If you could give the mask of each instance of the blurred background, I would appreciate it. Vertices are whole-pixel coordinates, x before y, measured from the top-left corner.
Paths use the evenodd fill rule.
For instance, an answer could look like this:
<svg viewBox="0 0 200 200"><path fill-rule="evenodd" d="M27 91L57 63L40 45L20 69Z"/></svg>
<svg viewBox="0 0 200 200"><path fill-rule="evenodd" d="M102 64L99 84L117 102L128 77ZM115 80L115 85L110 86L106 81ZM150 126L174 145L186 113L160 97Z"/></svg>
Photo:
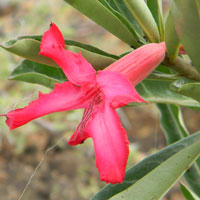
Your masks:
<svg viewBox="0 0 200 200"><path fill-rule="evenodd" d="M66 143L81 119L82 115L82 110L66 112L52 114L32 122L11 132L6 126L4 117L0 117L0 199L5 200L27 199L32 200L87 200L106 184L99 181L99 175L95 165L95 159L92 142L89 138L84 144L75 147L71 147ZM92 45L114 54L120 54L131 49L127 45L122 42L71 7L62 0L53 0L49 1L41 0L0 0L0 43L20 35L31 34L43 34L49 27L50 20L58 25L66 39L75 40ZM165 140L159 124L159 114L154 104L145 106L131 107L125 107L119 110L120 117L127 131L130 142L130 154L128 164L129 167L165 146ZM38 91L49 92L50 90L42 86L27 83L12 81L8 81L9 74L22 59L11 54L0 48L0 113L6 113L12 109L22 107L26 105L37 97ZM188 129L192 132L198 131L200 116L196 111L184 108L183 113ZM177 184L166 196L163 200L180 200L184 199L179 192L179 185ZM165 7L166 9L169 1L166 1Z"/></svg>

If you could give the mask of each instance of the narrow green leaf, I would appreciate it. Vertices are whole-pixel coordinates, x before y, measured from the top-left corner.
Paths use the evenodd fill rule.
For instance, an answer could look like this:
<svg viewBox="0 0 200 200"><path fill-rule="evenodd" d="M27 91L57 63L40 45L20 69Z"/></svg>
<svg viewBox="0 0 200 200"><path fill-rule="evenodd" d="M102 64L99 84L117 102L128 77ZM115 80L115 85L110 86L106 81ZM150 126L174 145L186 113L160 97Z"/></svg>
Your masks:
<svg viewBox="0 0 200 200"><path fill-rule="evenodd" d="M170 85L172 82L172 80L167 80L166 78L161 81L162 80L156 80L155 78L151 79L149 78L143 81L139 84L136 87L137 90L142 97L147 101L153 103L164 103L175 104L189 107L194 108L200 108L200 106L199 102L198 102L193 99L189 97L184 96L173 91L169 89Z"/></svg>
<svg viewBox="0 0 200 200"><path fill-rule="evenodd" d="M134 37L134 38L137 42L137 46L138 44L139 37L138 35L129 22L123 15L120 15L122 14L118 11L117 11L110 6L110 4L105 0L97 0L100 2L108 9L114 14L112 15L114 15L127 27ZM111 0L107 0L109 1ZM135 46L136 48L136 45Z"/></svg>
<svg viewBox="0 0 200 200"><path fill-rule="evenodd" d="M161 124L164 131L165 135L167 139L168 144L175 142L183 138L183 137L187 137L189 134L184 125L184 122L183 122L181 113L180 108L174 105L172 105L158 104L158 107L161 113ZM200 172L195 163L194 165L190 167L184 175L184 178L190 186L193 191L198 195L200 196Z"/></svg>
<svg viewBox="0 0 200 200"><path fill-rule="evenodd" d="M174 91L178 93L192 98L200 102L200 82L194 81L186 78L182 78L174 82L170 85L170 88Z"/></svg>
<svg viewBox="0 0 200 200"><path fill-rule="evenodd" d="M165 33L164 26L163 18L162 7L162 0L147 0L147 4L153 16L155 21L157 24L159 31L161 39L161 41L164 41L164 31Z"/></svg>
<svg viewBox="0 0 200 200"><path fill-rule="evenodd" d="M0 44L0 48L1 47L8 51L24 58L44 64L51 65L49 66L54 66L58 67L56 63L52 60L39 54L40 48L40 41L32 39L23 39L19 38L18 40L17 38L15 43L14 40L9 41L5 43Z"/></svg>
<svg viewBox="0 0 200 200"><path fill-rule="evenodd" d="M1 47L8 51L17 55L25 58L32 61L51 66L58 67L58 66L54 61L49 58L39 55L40 47L41 36L37 35L39 36L25 36L19 37L13 40L0 44L0 48ZM120 57L112 54L110 54L90 45L83 44L75 41L69 40L65 40L66 47L65 48L71 51L76 52L81 52L84 57L95 67L98 69L103 68L107 66Z"/></svg>
<svg viewBox="0 0 200 200"><path fill-rule="evenodd" d="M144 44L143 40L145 39L141 38L141 36L142 38L144 34L140 26L137 21L131 13L129 9L127 7L124 1L125 0L108 0L110 1L114 2L113 3L121 14L126 17L126 19L130 22L133 27L133 28L135 31L140 37L140 38L138 39L142 40L142 41Z"/></svg>
<svg viewBox="0 0 200 200"><path fill-rule="evenodd" d="M115 11L105 0L89 0L85 1L81 0L65 0L65 1L78 10L88 17L107 30L123 41L130 45L131 45L138 47L137 38L138 40L137 35L134 30L129 23L120 13Z"/></svg>
<svg viewBox="0 0 200 200"><path fill-rule="evenodd" d="M200 200L200 198L199 198L194 194L193 193L191 190L184 185L182 184L180 184L180 188L182 193L186 199L187 200Z"/></svg>
<svg viewBox="0 0 200 200"><path fill-rule="evenodd" d="M19 64L11 74L9 78L9 79L14 80L22 81L26 82L39 84L47 87L52 88L54 87L55 83L61 83L67 81L67 79L61 68L57 68L41 64L27 60L24 60Z"/></svg>
<svg viewBox="0 0 200 200"><path fill-rule="evenodd" d="M200 34L200 0L174 0L173 2L172 0L171 12L176 32L184 48L192 61L193 64L200 73L200 58L199 54L200 40L199 38Z"/></svg>
<svg viewBox="0 0 200 200"><path fill-rule="evenodd" d="M169 103L174 104L181 105L193 108L200 108L200 104L191 98L184 96L170 90L169 89L170 84L178 78L174 75L167 75L162 73L158 73L154 72L145 80L136 87L138 91L145 100L151 103ZM62 71L60 68L56 68L35 62L25 60L17 66L17 68L11 73L10 79L24 81L32 83L37 83L49 87L53 87L53 84L57 82L60 83L66 80L60 75L64 73ZM43 80L45 76L45 81ZM131 105L136 105L132 103Z"/></svg>
<svg viewBox="0 0 200 200"><path fill-rule="evenodd" d="M156 69L156 71L159 71L163 73L170 74L168 75L176 74L176 72L168 67L164 65L160 64L162 65L159 65Z"/></svg>
<svg viewBox="0 0 200 200"><path fill-rule="evenodd" d="M125 181L121 184L108 184L93 197L92 200L98 200L109 199L115 195L127 189L134 189L134 192L130 198L123 198L126 199L137 200L141 199L143 200L152 198L138 198L137 194L138 195L145 193L146 194L152 193L153 189L156 190L161 188L165 190L172 185L172 181L174 183L175 179L179 177L183 173L185 169L197 156L200 152L200 132L192 135L186 138L166 147L162 150L148 157L137 164L131 168L126 172ZM161 195L155 191L154 191L154 195ZM138 191L135 191L137 187ZM145 181L146 185L143 184ZM149 179L152 178L152 181Z"/></svg>
<svg viewBox="0 0 200 200"><path fill-rule="evenodd" d="M184 178L187 183L195 194L198 195L199 199L200 197L200 171L197 165L197 162L194 164L190 167L191 168L187 167L189 168L184 175Z"/></svg>
<svg viewBox="0 0 200 200"><path fill-rule="evenodd" d="M160 41L160 37L158 28L156 23L149 9L144 0L125 0L125 2L130 11L142 28L146 35L150 40L152 42L158 42Z"/></svg>
<svg viewBox="0 0 200 200"><path fill-rule="evenodd" d="M103 69L108 66L114 62L118 59L120 58L117 56L115 56L111 54L109 56L107 55L99 54L95 52L89 51L85 49L75 46L69 46L67 49L75 53L81 52L83 56L88 62L92 64L92 66L98 70L101 69Z"/></svg>
<svg viewBox="0 0 200 200"><path fill-rule="evenodd" d="M120 12L119 8L117 6L116 2L113 0L106 0L107 2L107 4L108 2L110 6L115 10L119 12Z"/></svg>
<svg viewBox="0 0 200 200"><path fill-rule="evenodd" d="M200 83L188 83L190 84L185 84L179 89L179 93L189 97L191 97L196 100L200 102Z"/></svg>
<svg viewBox="0 0 200 200"><path fill-rule="evenodd" d="M166 23L166 24L165 41L170 61L173 63L176 59L177 58L180 46L180 42L175 30L173 19L171 15L171 13L169 13Z"/></svg>
<svg viewBox="0 0 200 200"><path fill-rule="evenodd" d="M187 130L182 119L182 117L180 109L178 106L171 104L172 105L166 104L157 104L158 109L159 108L161 115L161 120L160 118L162 128L164 133L167 140L167 144L171 144L179 140L184 137L186 137L189 135Z"/></svg>
<svg viewBox="0 0 200 200"><path fill-rule="evenodd" d="M125 199L140 200L151 199L158 200L164 196L164 195L175 183L183 174L186 170L187 167L191 165L194 160L200 155L200 139L197 140L197 141L172 156L165 161L163 162L157 167L135 183L135 184L131 186L126 190L117 195L112 198L114 200L118 200L123 198Z"/></svg>

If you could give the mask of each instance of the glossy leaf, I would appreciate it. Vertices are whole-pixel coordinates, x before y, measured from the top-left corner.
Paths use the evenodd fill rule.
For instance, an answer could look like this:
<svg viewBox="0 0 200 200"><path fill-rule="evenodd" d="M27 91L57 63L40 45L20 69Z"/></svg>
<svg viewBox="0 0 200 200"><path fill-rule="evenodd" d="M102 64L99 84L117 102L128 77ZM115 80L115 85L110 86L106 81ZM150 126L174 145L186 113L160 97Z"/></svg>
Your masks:
<svg viewBox="0 0 200 200"><path fill-rule="evenodd" d="M15 40L17 41L15 43L13 40L1 44L1 47L8 51L24 58L44 64L46 64L52 66L56 66L58 67L56 63L53 61L45 57L38 54L40 50L40 41L29 38L27 39L20 38ZM11 42L12 41L12 44Z"/></svg>
<svg viewBox="0 0 200 200"><path fill-rule="evenodd" d="M166 140L167 138L167 143L170 144L176 142L184 137L187 137L189 134L186 128L185 128L181 113L180 108L174 105L159 104L157 105L160 111L161 115L161 125L165 134ZM186 173L184 174L184 178L187 182L191 188L196 194L200 196L200 172L196 165L197 163L196 163L188 169Z"/></svg>
<svg viewBox="0 0 200 200"><path fill-rule="evenodd" d="M140 200L149 199L153 199L158 200L164 196L164 195L175 183L183 174L186 170L186 166L187 168L197 157L200 153L200 140L198 140L198 141L182 150L169 158L169 159L165 161L132 186L112 199L115 200L121 199L123 196L125 199ZM142 192L141 190L142 187Z"/></svg>
<svg viewBox="0 0 200 200"><path fill-rule="evenodd" d="M200 108L200 104L191 98L178 94L170 90L169 87L177 78L175 75L166 75L162 73L158 73L154 72L145 80L143 82L136 86L137 91L139 92L144 99L150 103L167 103L180 105L195 108ZM32 83L37 83L43 85L47 87L53 87L53 83L59 82L65 82L65 77L62 76L62 71L58 68L53 69L53 67L26 60L19 64L16 69L12 73L10 79L24 81ZM128 105L137 105L139 104L132 103ZM41 81L45 77L45 82ZM41 80L41 75L43 78Z"/></svg>
<svg viewBox="0 0 200 200"><path fill-rule="evenodd" d="M182 193L184 196L186 200L200 200L200 198L199 198L188 188L184 185L182 184L180 184L180 188Z"/></svg>
<svg viewBox="0 0 200 200"><path fill-rule="evenodd" d="M196 163L189 168L184 175L184 178L185 180L188 184L192 190L194 193L195 191L196 196L197 194L200 199L200 171L197 165L198 164L197 160Z"/></svg>
<svg viewBox="0 0 200 200"><path fill-rule="evenodd" d="M173 144L166 147L162 150L148 157L137 164L131 168L126 172L125 181L121 184L117 184L113 185L111 184L107 185L92 198L92 200L97 200L108 199L114 197L111 199L119 199L118 197L124 196L124 199L139 200L149 199L153 199L158 200L174 183L184 172L187 168L194 160L200 153L200 132L192 135ZM126 194L121 191L129 191L125 197ZM119 196L113 196L119 193ZM130 198L128 194L132 195Z"/></svg>
<svg viewBox="0 0 200 200"><path fill-rule="evenodd" d="M112 15L114 15L127 27L134 37L134 39L136 39L137 44L135 44L135 48L136 47L139 45L138 40L139 40L139 36L129 22L126 18L127 17L125 17L122 15L121 14L119 11L117 11L110 6L110 4L106 1L113 1L111 0L97 0L100 2L108 9L114 14ZM132 46L134 46L133 44Z"/></svg>
<svg viewBox="0 0 200 200"><path fill-rule="evenodd" d="M157 104L158 109L159 108L161 116L160 120L161 126L165 135L166 141L167 139L167 144L171 144L179 140L184 137L186 137L189 135L186 128L185 128L180 109L178 106L171 104Z"/></svg>
<svg viewBox="0 0 200 200"><path fill-rule="evenodd" d="M47 87L52 88L54 87L55 83L61 83L67 81L67 79L65 75L61 69L41 64L27 60L24 60L19 64L11 74L9 78L9 79L14 80L22 81L26 82L39 84Z"/></svg>
<svg viewBox="0 0 200 200"><path fill-rule="evenodd" d="M174 91L178 93L192 98L200 102L200 82L190 80L190 79L189 79L184 78L180 79L174 82L170 85L170 88Z"/></svg>
<svg viewBox="0 0 200 200"><path fill-rule="evenodd" d="M41 36L22 36L4 43L0 44L0 48L1 47L8 51L17 55L25 58L32 61L51 66L58 67L58 65L52 60L46 57L39 55ZM74 52L81 52L82 54L94 67L99 68L103 68L107 66L120 57L110 54L90 45L83 44L75 41L69 40L65 40L66 47L65 48Z"/></svg>
<svg viewBox="0 0 200 200"><path fill-rule="evenodd" d="M184 96L173 91L169 89L170 85L173 82L170 80L165 79L163 80L157 80L154 78L151 79L147 78L147 79L143 81L138 85L136 87L137 90L142 97L143 98L147 101L153 103L164 103L175 104L189 107L194 108L200 108L200 106L199 102L198 102L193 99L189 97Z"/></svg>
<svg viewBox="0 0 200 200"><path fill-rule="evenodd" d="M165 41L167 49L167 51L170 61L173 63L176 59L177 58L180 46L180 41L176 33L174 25L173 19L171 15L171 13L169 13L166 23L166 24Z"/></svg>
<svg viewBox="0 0 200 200"><path fill-rule="evenodd" d="M123 41L130 45L132 45L138 47L137 38L138 40L137 35L134 30L126 19L126 18L122 16L119 12L117 12L104 0L89 0L85 1L79 0L65 0L65 1L78 10L98 24L110 32Z"/></svg>
<svg viewBox="0 0 200 200"><path fill-rule="evenodd" d="M193 64L200 73L200 58L199 53L200 41L199 36L200 38L200 11L199 13L200 7L200 0L176 0L172 1L171 11L176 32L184 48L192 61Z"/></svg>
<svg viewBox="0 0 200 200"><path fill-rule="evenodd" d="M164 27L163 17L162 8L162 0L147 0L147 4L154 18L155 22L156 22L159 29L160 37L161 37L161 41L165 40L164 39L164 30L165 32Z"/></svg>
<svg viewBox="0 0 200 200"><path fill-rule="evenodd" d="M160 37L157 25L148 7L145 2L146 1L140 0L125 0L125 2L128 8L134 17L140 25L145 33L147 37L148 37L151 42L158 42L160 41Z"/></svg>
<svg viewBox="0 0 200 200"><path fill-rule="evenodd" d="M124 16L125 16L128 21L130 22L133 27L133 28L135 31L139 36L140 37L139 40L142 40L143 44L144 42L142 37L144 34L140 26L137 21L131 13L129 9L127 7L124 0L107 0L111 3L112 1L112 4L115 8L116 9Z"/></svg>

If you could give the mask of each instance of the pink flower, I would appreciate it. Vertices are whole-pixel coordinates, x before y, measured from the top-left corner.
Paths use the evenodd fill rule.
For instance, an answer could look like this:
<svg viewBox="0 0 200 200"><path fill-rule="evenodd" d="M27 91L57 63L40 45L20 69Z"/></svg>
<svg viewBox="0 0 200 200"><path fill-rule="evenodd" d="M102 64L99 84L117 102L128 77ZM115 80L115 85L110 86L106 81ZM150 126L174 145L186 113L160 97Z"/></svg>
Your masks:
<svg viewBox="0 0 200 200"><path fill-rule="evenodd" d="M185 55L186 53L185 49L184 48L182 44L179 49L179 54Z"/></svg>
<svg viewBox="0 0 200 200"><path fill-rule="evenodd" d="M56 84L54 90L48 94L39 93L39 98L33 101L26 107L10 111L6 114L2 115L7 117L6 124L12 129L22 126L30 121L53 112L57 112L85 108L83 118L69 141L69 145L75 145L83 143L88 137L92 138L94 145L96 157L96 164L99 171L101 180L110 183L118 183L123 181L125 174L125 170L129 152L127 135L125 130L120 123L120 119L116 113L115 109L132 102L144 102L132 85L135 85L147 76L163 59L165 55L165 46L163 43L157 44L149 44L138 49L114 63L104 70L96 72L92 66L82 57L81 53L76 54L65 49L64 39L60 31L55 24L52 23L50 29L44 33L41 44L40 54L48 57L54 60L63 70L69 81L60 84Z"/></svg>

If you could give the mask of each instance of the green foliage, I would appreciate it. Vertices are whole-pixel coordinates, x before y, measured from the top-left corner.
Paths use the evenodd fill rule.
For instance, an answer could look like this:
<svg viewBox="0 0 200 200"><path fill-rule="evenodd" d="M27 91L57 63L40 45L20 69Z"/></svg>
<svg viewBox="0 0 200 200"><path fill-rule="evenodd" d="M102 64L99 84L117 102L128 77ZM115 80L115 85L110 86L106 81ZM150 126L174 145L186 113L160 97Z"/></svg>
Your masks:
<svg viewBox="0 0 200 200"><path fill-rule="evenodd" d="M200 102L200 82L194 81L191 80L186 78L181 78L183 79L180 79L174 82L170 85L170 88L174 91L178 93L186 96L191 97L196 100Z"/></svg>
<svg viewBox="0 0 200 200"><path fill-rule="evenodd" d="M117 12L119 12L130 22L133 27L135 31L138 35L138 37L141 37L141 38L138 39L142 40L144 39L140 36L143 36L144 35L142 30L140 26L137 21L131 13L129 9L127 7L124 0L108 0L109 3L110 1L111 7L113 4L113 8L116 8L114 9L119 11Z"/></svg>
<svg viewBox="0 0 200 200"><path fill-rule="evenodd" d="M173 63L176 59L178 55L180 46L180 42L175 30L173 19L171 15L171 13L169 13L167 20L166 25L165 40L168 54L170 61Z"/></svg>
<svg viewBox="0 0 200 200"><path fill-rule="evenodd" d="M22 36L15 39L10 40L7 42L0 44L0 48L1 47L10 52L27 59L32 61L51 66L58 67L58 66L52 59L39 55L40 47L41 36L37 35L33 36ZM69 40L65 40L66 47L65 48L74 52L81 52L84 57L95 67L99 68L103 68L107 66L119 58L119 56L113 55L99 49L90 45L80 43L80 42Z"/></svg>
<svg viewBox="0 0 200 200"><path fill-rule="evenodd" d="M164 24L163 19L162 4L162 0L147 0L147 4L151 12L158 27L161 39L161 41L164 41Z"/></svg>
<svg viewBox="0 0 200 200"><path fill-rule="evenodd" d="M140 200L153 199L157 200L161 198L169 189L182 174L186 171L188 166L197 158L200 153L200 132L195 134L166 147L160 151L148 157L131 168L126 172L126 176L124 182L121 184L116 184L114 185L110 184L106 186L93 197L92 200L97 200L108 199L114 197L111 199L119 199L124 197L124 199L131 199ZM119 193L116 197L115 195Z"/></svg>
<svg viewBox="0 0 200 200"><path fill-rule="evenodd" d="M125 0L125 2L130 10L132 14L138 22L142 28L146 35L152 43L153 42L158 42L160 41L160 37L157 25L152 15L145 2L140 0Z"/></svg>
<svg viewBox="0 0 200 200"><path fill-rule="evenodd" d="M175 105L171 104L172 105L166 104L157 104L158 109L159 108L161 115L161 127L162 127L165 134L165 137L167 141L167 144L171 144L178 141L179 140L184 137L187 137L189 133L188 132L184 125L184 121L183 123L181 112L179 107Z"/></svg>
<svg viewBox="0 0 200 200"><path fill-rule="evenodd" d="M189 134L186 128L185 128L181 113L180 108L174 105L159 104L157 105L160 111L161 115L161 125L165 134L168 144L170 144L176 142L184 137L187 137ZM184 177L187 182L190 186L193 191L199 196L200 196L200 172L196 165L195 163L195 165L194 165L188 169L184 175ZM198 166L200 164L198 163L197 163Z"/></svg>
<svg viewBox="0 0 200 200"><path fill-rule="evenodd" d="M85 1L79 0L64 0L67 2L72 6L77 9L85 15L92 19L94 21L101 26L119 38L123 41L130 45L131 45L138 47L137 38L138 40L137 35L134 30L124 16L117 12L104 0L89 0Z"/></svg>
<svg viewBox="0 0 200 200"><path fill-rule="evenodd" d="M176 77L167 75L165 76L161 74L154 73L148 78L139 84L136 88L142 97L147 101L153 103L167 103L176 104L196 108L200 108L200 104L191 98L184 96L170 90L169 87L172 83ZM20 63L10 76L10 79L23 81L31 83L36 83L48 87L52 88L55 83L59 83L63 82L67 80L64 74L61 69L26 60Z"/></svg>
<svg viewBox="0 0 200 200"><path fill-rule="evenodd" d="M159 80L157 79L147 78L139 84L136 87L137 90L144 99L149 102L156 103L164 103L175 104L189 107L194 108L200 108L200 104L196 101L189 97L184 96L172 91L169 88L172 82L173 81L168 79L168 80L163 78Z"/></svg>
<svg viewBox="0 0 200 200"><path fill-rule="evenodd" d="M65 75L61 69L34 62L27 60L23 60L15 69L11 74L9 78L9 79L14 80L22 81L31 83L35 83L48 87L53 88L55 84L56 83L60 83L66 81L67 81L67 79Z"/></svg>
<svg viewBox="0 0 200 200"><path fill-rule="evenodd" d="M180 184L180 188L182 193L184 196L186 200L199 200L200 198L199 198L188 188L184 185L182 184Z"/></svg>
<svg viewBox="0 0 200 200"><path fill-rule="evenodd" d="M199 51L200 41L199 37L200 35L200 14L199 10L200 8L200 1L198 0L189 0L191 1L185 0L174 0L173 2L172 0L171 13L172 15L175 28L177 34L179 39L183 45L183 46L193 63L197 70L200 72L200 60Z"/></svg>

